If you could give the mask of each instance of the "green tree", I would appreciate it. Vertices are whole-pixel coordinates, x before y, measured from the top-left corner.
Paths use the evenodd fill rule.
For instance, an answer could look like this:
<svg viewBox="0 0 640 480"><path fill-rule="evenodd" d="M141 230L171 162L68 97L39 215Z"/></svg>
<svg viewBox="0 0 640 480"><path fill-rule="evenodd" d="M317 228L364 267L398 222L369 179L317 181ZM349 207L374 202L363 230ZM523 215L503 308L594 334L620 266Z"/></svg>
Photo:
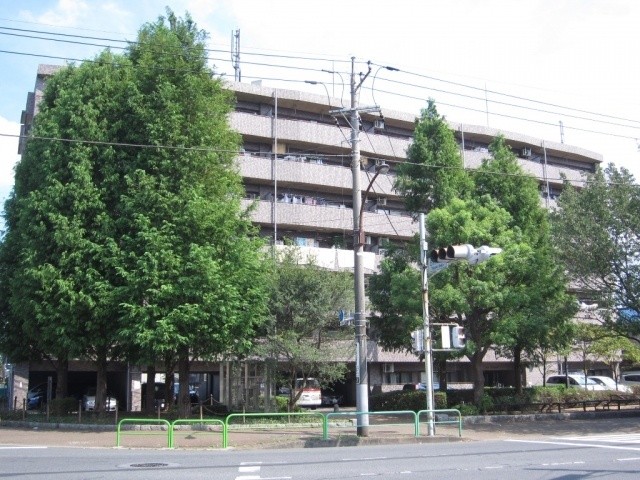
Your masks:
<svg viewBox="0 0 640 480"><path fill-rule="evenodd" d="M551 245L548 212L542 208L536 180L529 175L525 175L515 156L505 142L503 136L498 136L489 147L493 158L484 160L476 176L476 189L479 194L490 194L511 215L510 228L522 233L517 248L518 256L517 261L510 264L507 279L511 289L501 308L500 322L493 337L499 352L513 359L516 392L520 392L522 388L522 359L533 355L538 347L553 345L557 349L567 345L570 340L570 320L578 309L573 296L567 293L567 278L554 257Z"/></svg>
<svg viewBox="0 0 640 480"><path fill-rule="evenodd" d="M407 152L407 161L398 166L397 179L395 188L403 194L407 210L414 213L428 212L432 209L442 207L455 198L470 193L472 188L472 182L464 170L462 158L454 136L444 117L438 114L434 101L430 99L427 108L423 109L415 127L413 140Z"/></svg>
<svg viewBox="0 0 640 480"><path fill-rule="evenodd" d="M123 335L132 339L144 354L152 353L158 358L175 357L179 376L179 413L185 417L190 411L188 387L190 367L192 359L247 352L250 347L256 327L264 320L266 303L264 259L256 233L248 215L241 207L243 189L240 177L234 166L235 154L239 149L239 136L228 126L228 115L232 108L232 98L206 66L205 33L199 30L188 15L180 20L169 10L167 16L144 26L127 53L132 63L138 95L131 107L135 119L125 137L128 142L164 146L158 149L140 149L133 151L125 172L118 225L124 257L121 274L125 281L123 293L127 322Z"/></svg>
<svg viewBox="0 0 640 480"><path fill-rule="evenodd" d="M414 262L420 253L406 248L397 248L391 247L388 254L381 263L379 272L371 276L369 280L368 294L372 309L377 314L370 319L372 335L381 346L388 350L411 351L411 345L409 333L423 325L422 312L421 275Z"/></svg>
<svg viewBox="0 0 640 480"><path fill-rule="evenodd" d="M640 333L640 273L640 189L633 176L624 168L617 169L612 163L604 170L599 169L593 174L587 175L584 187L579 189L566 182L558 201L558 208L552 216L553 236L557 257L576 286L593 301L597 303L604 314L600 316L602 323L615 332L636 340Z"/></svg>
<svg viewBox="0 0 640 480"><path fill-rule="evenodd" d="M353 278L350 273L329 271L321 268L313 262L303 264L298 250L290 249L275 258L270 285L269 304L270 321L266 324L264 342L257 345L257 353L262 356L282 362L287 368L282 380L292 388L289 405L292 409L301 392L293 395L296 378L314 377L324 386L344 378L347 370L345 358L352 356L354 351L352 329L340 329L338 322L338 310L350 310L353 305Z"/></svg>
<svg viewBox="0 0 640 480"><path fill-rule="evenodd" d="M33 129L37 136L66 140L31 140L16 173L16 186L9 204L9 231L2 248L2 292L8 292L8 301L2 301L2 320L9 330L2 342L15 347L28 342L61 361L77 355L95 360L98 373L96 401L100 409L105 391L107 362L125 354L129 360L149 362L160 359L167 364L177 364L180 377L180 414L190 414L188 387L191 360L247 351L266 310L265 264L257 234L241 204L243 193L241 179L233 163L240 139L227 125L233 99L207 67L203 34L188 17L179 19L169 10L166 17L143 27L136 41L122 57L106 52L81 66L65 68L50 81Z"/></svg>
<svg viewBox="0 0 640 480"><path fill-rule="evenodd" d="M9 323L5 325L5 334L22 336L36 350L53 361L58 371L57 396L66 396L66 371L68 359L74 357L89 357L97 362L98 408L103 407L102 396L106 387L106 360L119 357L114 334L119 328L118 307L112 300L117 280L114 267L118 262L118 247L113 237L114 223L110 217L106 185L108 170L101 170L100 166L111 161L113 150L86 143L86 138L96 142L110 142L116 140L121 126L118 106L129 83L126 61L105 52L92 63L77 67L71 66L58 72L48 83L33 130L36 137L68 139L72 141L33 139L28 142L24 156L16 169L16 182L8 210L11 219L5 245L14 251L15 260L2 276L8 283Z"/></svg>
<svg viewBox="0 0 640 480"><path fill-rule="evenodd" d="M491 158L485 159L472 180L462 170L453 168L454 162L445 163L444 158L454 159L458 154L452 132L434 116L434 108L420 119L436 134L416 141L423 143L413 151L431 164L438 159L440 176L417 167L422 163L418 157L400 173L404 176L399 183L410 207L432 207L427 216L428 242L433 246L456 244L489 245L503 248L503 253L482 264L472 266L464 262L454 264L430 280L430 317L444 319L455 317L465 328L468 341L464 352L471 361L475 401L481 400L484 385L483 360L489 350L498 348L513 358L516 370L516 386L520 389L520 363L523 356L540 346L553 344L552 336L562 334L575 308L575 301L565 293L565 278L552 260L547 213L541 208L536 180L525 174L502 137L497 137L490 146ZM381 272L389 277L371 282L376 291L369 292L376 306L388 310L395 309L390 294L396 275L407 276L406 266L396 267L389 263L389 270ZM417 322L400 310L398 316L407 317L413 327ZM392 339L402 335L394 331ZM409 331L403 333L408 342ZM455 181L449 176L456 172ZM417 316L417 309L410 309Z"/></svg>

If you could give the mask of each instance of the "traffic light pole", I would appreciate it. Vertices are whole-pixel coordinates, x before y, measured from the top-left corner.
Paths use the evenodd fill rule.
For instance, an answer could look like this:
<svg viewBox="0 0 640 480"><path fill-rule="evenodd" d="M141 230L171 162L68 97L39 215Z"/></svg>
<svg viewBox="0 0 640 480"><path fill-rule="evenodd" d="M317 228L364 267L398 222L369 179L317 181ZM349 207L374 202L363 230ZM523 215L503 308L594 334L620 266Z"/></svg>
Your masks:
<svg viewBox="0 0 640 480"><path fill-rule="evenodd" d="M428 436L435 436L434 414L433 371L433 355L431 331L429 312L428 275L429 253L426 237L425 216L422 212L419 217L420 239L420 254L422 277L422 290L424 341L424 353L425 371L426 377L425 382L427 402L427 408Z"/></svg>

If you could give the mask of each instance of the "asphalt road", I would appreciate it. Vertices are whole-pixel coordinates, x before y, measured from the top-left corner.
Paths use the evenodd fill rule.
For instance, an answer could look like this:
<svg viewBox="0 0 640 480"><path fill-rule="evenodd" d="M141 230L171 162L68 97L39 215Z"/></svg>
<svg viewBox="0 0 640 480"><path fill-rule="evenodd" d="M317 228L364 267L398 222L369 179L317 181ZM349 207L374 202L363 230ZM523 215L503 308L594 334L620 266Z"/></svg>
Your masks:
<svg viewBox="0 0 640 480"><path fill-rule="evenodd" d="M0 478L69 480L104 479L147 479L160 480L182 478L193 480L206 479L227 480L326 480L371 477L386 479L472 479L476 480L499 479L560 479L564 480L588 478L611 479L637 478L640 467L640 435L625 434L615 436L589 435L549 437L541 439L510 439L448 443L379 445L339 448L252 450L173 450L78 448L31 446L0 447Z"/></svg>

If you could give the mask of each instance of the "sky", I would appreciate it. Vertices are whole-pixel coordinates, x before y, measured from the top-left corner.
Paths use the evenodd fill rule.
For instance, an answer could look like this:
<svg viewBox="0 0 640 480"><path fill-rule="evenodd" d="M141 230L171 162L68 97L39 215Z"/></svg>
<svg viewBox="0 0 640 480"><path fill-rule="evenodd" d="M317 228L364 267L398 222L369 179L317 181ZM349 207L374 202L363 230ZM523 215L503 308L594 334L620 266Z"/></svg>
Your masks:
<svg viewBox="0 0 640 480"><path fill-rule="evenodd" d="M29 91L33 91L38 64L61 64L91 59L107 46L120 53L125 41L134 41L140 27L164 14L167 6L181 17L188 11L199 28L209 32L208 55L216 73L232 81L235 77L230 52L234 32L239 32L239 63L242 82L262 81L262 85L343 97L347 103L351 57L355 58L356 73L366 73L368 60L372 69L359 91L359 105L379 105L383 112L387 109L418 114L430 97L434 99L439 112L450 121L527 134L537 138L574 145L603 155L604 162L627 168L640 181L640 2L636 0L396 0L326 0L313 2L301 0L134 0L0 0L0 201L3 205L13 186L13 168L16 162L20 117Z"/></svg>

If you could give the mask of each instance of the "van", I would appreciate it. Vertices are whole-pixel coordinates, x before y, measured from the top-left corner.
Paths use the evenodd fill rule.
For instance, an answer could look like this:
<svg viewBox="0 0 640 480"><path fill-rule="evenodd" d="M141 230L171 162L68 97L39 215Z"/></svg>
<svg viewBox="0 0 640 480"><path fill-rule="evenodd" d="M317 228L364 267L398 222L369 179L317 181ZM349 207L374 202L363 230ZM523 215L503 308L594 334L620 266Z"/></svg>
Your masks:
<svg viewBox="0 0 640 480"><path fill-rule="evenodd" d="M315 409L322 404L320 383L314 378L306 378L306 382L302 377L295 380L295 389L294 394L296 397L300 389L302 392L295 404L301 407Z"/></svg>
<svg viewBox="0 0 640 480"><path fill-rule="evenodd" d="M588 378L583 375L571 374L566 375L557 375L551 376L546 380L546 385L550 386L557 385L567 385L567 380L570 387L581 388L587 390L606 390L605 387Z"/></svg>
<svg viewBox="0 0 640 480"><path fill-rule="evenodd" d="M640 371L629 371L623 372L620 374L619 384L625 385L629 387L640 386Z"/></svg>

